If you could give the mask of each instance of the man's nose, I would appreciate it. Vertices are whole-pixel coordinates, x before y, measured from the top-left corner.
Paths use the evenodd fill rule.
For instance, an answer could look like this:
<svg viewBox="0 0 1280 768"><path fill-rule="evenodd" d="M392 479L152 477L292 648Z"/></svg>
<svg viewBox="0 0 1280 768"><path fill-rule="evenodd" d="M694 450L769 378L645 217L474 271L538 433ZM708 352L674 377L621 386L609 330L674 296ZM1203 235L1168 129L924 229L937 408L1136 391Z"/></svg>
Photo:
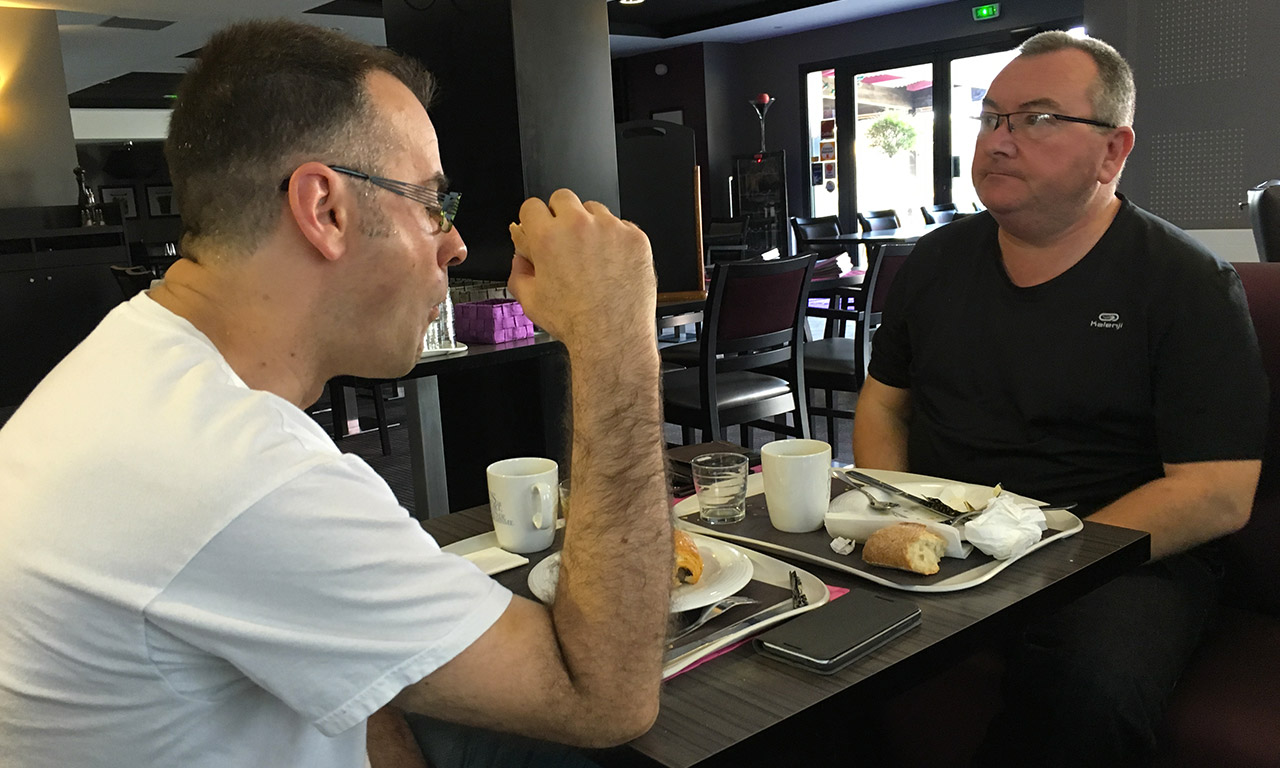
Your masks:
<svg viewBox="0 0 1280 768"><path fill-rule="evenodd" d="M445 236L445 241L440 249L440 257L443 267L454 266L462 263L467 257L467 247L456 225Z"/></svg>

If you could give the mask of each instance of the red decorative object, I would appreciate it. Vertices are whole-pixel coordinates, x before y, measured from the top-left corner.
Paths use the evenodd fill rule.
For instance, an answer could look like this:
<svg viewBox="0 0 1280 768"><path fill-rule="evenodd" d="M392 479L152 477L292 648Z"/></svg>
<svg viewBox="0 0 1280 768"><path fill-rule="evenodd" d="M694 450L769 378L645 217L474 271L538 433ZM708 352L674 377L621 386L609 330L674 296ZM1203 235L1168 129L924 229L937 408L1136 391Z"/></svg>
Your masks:
<svg viewBox="0 0 1280 768"><path fill-rule="evenodd" d="M455 339L464 342L497 343L530 337L534 334L533 324L525 315L519 302L513 299L492 299L476 302L461 303L454 306Z"/></svg>
<svg viewBox="0 0 1280 768"><path fill-rule="evenodd" d="M767 93L759 93L755 98L753 103L763 105L771 103L771 96Z"/></svg>

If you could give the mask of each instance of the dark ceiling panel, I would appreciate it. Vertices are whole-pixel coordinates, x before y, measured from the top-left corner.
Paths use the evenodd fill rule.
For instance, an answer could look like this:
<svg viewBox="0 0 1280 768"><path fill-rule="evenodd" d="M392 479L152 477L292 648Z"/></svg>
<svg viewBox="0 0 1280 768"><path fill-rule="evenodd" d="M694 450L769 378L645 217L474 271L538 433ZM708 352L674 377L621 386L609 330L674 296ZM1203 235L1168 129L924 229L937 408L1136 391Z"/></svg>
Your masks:
<svg viewBox="0 0 1280 768"><path fill-rule="evenodd" d="M304 13L371 18L383 18L382 0L334 0L306 11Z"/></svg>
<svg viewBox="0 0 1280 768"><path fill-rule="evenodd" d="M825 4L831 0L649 0L639 4L624 5L614 0L609 5L610 32L614 34L666 38L705 30L791 11Z"/></svg>
<svg viewBox="0 0 1280 768"><path fill-rule="evenodd" d="M68 98L71 108L170 108L173 102L165 96L175 93L183 74L177 73L132 72L70 94Z"/></svg>

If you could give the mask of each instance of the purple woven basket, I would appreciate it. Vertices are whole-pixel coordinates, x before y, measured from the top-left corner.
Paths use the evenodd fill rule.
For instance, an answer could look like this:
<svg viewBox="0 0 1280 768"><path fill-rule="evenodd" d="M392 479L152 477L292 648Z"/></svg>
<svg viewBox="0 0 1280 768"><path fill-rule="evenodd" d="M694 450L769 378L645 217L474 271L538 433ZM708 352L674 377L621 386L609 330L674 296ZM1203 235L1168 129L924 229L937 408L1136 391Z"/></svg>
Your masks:
<svg viewBox="0 0 1280 768"><path fill-rule="evenodd" d="M455 339L464 342L498 343L534 336L534 325L525 315L519 301L503 298L457 304L454 308Z"/></svg>

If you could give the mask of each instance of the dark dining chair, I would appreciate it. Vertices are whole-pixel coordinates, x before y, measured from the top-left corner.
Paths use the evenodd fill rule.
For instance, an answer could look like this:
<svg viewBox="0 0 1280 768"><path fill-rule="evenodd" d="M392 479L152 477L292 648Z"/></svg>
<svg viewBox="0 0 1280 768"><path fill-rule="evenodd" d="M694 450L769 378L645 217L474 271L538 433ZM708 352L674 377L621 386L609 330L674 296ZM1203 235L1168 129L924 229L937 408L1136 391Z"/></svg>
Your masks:
<svg viewBox="0 0 1280 768"><path fill-rule="evenodd" d="M812 253L817 253L820 259L833 257L846 252L846 248L838 245L810 245L808 241L812 238L837 236L841 233L837 216L828 216L812 218L793 216L790 221L796 240L797 254Z"/></svg>
<svg viewBox="0 0 1280 768"><path fill-rule="evenodd" d="M390 427L399 425L389 423L385 407L386 399L383 389L384 385L390 385L393 394L399 384L394 380L369 379L352 376L338 376L328 381L328 389L332 419L331 429L335 442L349 436L348 429L349 419L359 419L359 413L352 414L348 413L344 389L349 388L354 390L357 400L363 394L371 398L374 406L376 426L379 436L381 451L384 456L390 455L392 451L389 432Z"/></svg>
<svg viewBox="0 0 1280 768"><path fill-rule="evenodd" d="M109 265L110 270L117 283L125 300L129 300L138 293L149 288L154 276L151 270L144 266Z"/></svg>
<svg viewBox="0 0 1280 768"><path fill-rule="evenodd" d="M1248 191L1248 206L1252 228L1260 261L1265 262L1280 262L1280 180L1272 179L1256 186Z"/></svg>
<svg viewBox="0 0 1280 768"><path fill-rule="evenodd" d="M857 217L861 231L868 232L896 229L901 226L900 220L895 210L890 209L858 212Z"/></svg>
<svg viewBox="0 0 1280 768"><path fill-rule="evenodd" d="M871 339L881 322L883 308L891 285L899 269L914 248L912 244L886 244L873 254L864 284L866 310L848 310L811 308L808 314L813 317L840 318L854 322L853 338L840 337L806 341L804 351L805 386L810 390L821 390L824 394L824 405L809 405L809 415L826 417L828 441L835 443L836 418L853 420L853 412L835 407L835 392L858 392L864 382L870 357Z"/></svg>
<svg viewBox="0 0 1280 768"><path fill-rule="evenodd" d="M816 253L820 262L848 254L850 249L837 245L812 245L808 242L810 238L835 236L841 234L837 216L826 216L814 218L791 217L790 220L796 239L798 254ZM853 309L860 289L841 284L831 288L815 287L810 295L816 299L825 299L828 306L837 309ZM844 320L832 319L827 324L826 336L844 335ZM852 264L856 269L860 261L855 257ZM851 255L856 257L858 252L856 247Z"/></svg>
<svg viewBox="0 0 1280 768"><path fill-rule="evenodd" d="M685 444L692 443L692 429L702 429L704 440L725 439L725 427L739 424L743 445L749 444L749 427L765 428L775 433L808 437L809 431L804 391L803 348L805 313L815 257L809 256L769 261L728 262L714 266L703 332L699 342L663 349L664 362L694 362L694 366L665 373L663 379L665 421L680 425ZM763 421L793 412L793 426L781 421ZM782 366L776 375L759 371L769 366Z"/></svg>
<svg viewBox="0 0 1280 768"><path fill-rule="evenodd" d="M746 237L750 222L747 216L730 218L710 218L703 238L705 257L705 263L709 265L726 261L739 261L750 257Z"/></svg>
<svg viewBox="0 0 1280 768"><path fill-rule="evenodd" d="M951 221L955 218L957 211L956 207L954 203L948 203L928 206L922 206L921 211L925 224L930 225L937 223L947 223Z"/></svg>

